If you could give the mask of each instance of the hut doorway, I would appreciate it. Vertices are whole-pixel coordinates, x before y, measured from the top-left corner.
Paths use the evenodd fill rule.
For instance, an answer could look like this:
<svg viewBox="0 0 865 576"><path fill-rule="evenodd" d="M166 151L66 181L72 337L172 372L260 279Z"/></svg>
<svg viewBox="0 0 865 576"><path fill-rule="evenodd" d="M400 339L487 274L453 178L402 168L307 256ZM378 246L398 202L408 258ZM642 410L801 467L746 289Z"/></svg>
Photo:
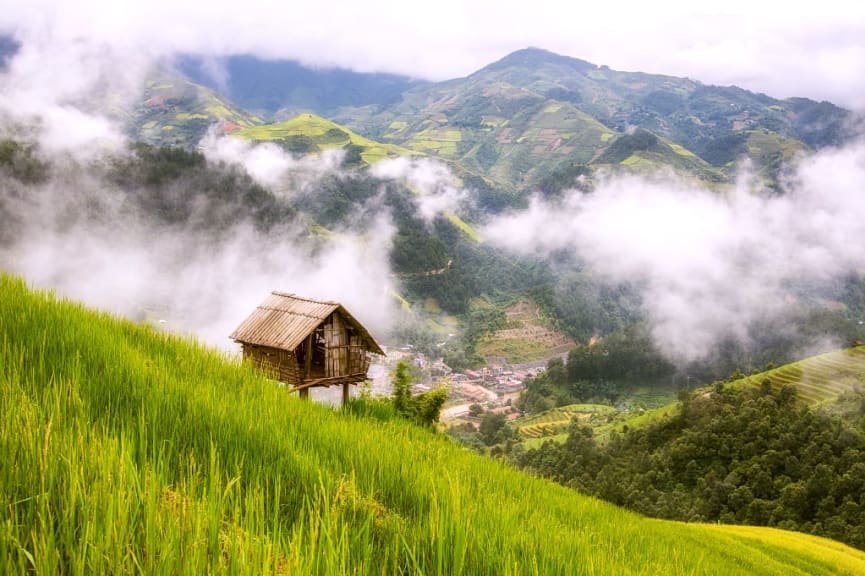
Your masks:
<svg viewBox="0 0 865 576"><path fill-rule="evenodd" d="M302 342L297 351L298 364L306 378L324 378L329 376L326 369L327 348L323 328L319 327ZM310 349L312 357L308 359Z"/></svg>

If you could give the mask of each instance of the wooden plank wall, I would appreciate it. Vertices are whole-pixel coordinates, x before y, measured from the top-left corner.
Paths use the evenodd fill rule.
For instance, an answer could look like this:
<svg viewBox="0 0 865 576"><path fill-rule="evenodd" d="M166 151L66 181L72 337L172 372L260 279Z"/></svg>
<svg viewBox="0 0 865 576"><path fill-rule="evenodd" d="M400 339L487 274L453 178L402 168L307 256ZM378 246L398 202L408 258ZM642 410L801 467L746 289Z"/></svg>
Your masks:
<svg viewBox="0 0 865 576"><path fill-rule="evenodd" d="M329 316L325 323L324 328L326 348L326 377L333 377L348 374L347 352L345 348L347 335L346 333L347 327L339 314L334 313Z"/></svg>
<svg viewBox="0 0 865 576"><path fill-rule="evenodd" d="M339 314L332 314L323 325L326 349L326 377L334 377L366 373L370 363L369 357L361 336L353 330L349 333L349 326Z"/></svg>
<svg viewBox="0 0 865 576"><path fill-rule="evenodd" d="M243 344L243 359L250 359L254 364L271 378L292 386L300 383L302 379L296 357L293 352L272 348Z"/></svg>

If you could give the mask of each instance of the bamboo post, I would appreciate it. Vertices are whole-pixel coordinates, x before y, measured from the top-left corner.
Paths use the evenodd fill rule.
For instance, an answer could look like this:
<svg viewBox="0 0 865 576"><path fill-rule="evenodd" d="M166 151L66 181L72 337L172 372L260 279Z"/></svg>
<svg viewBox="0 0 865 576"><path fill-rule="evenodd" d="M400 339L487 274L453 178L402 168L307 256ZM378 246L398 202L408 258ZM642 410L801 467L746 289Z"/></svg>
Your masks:
<svg viewBox="0 0 865 576"><path fill-rule="evenodd" d="M310 379L313 350L314 340L314 331L308 335L306 342L305 369L305 375L304 380L308 380ZM309 387L299 390L299 395L301 399L308 399L309 395Z"/></svg>

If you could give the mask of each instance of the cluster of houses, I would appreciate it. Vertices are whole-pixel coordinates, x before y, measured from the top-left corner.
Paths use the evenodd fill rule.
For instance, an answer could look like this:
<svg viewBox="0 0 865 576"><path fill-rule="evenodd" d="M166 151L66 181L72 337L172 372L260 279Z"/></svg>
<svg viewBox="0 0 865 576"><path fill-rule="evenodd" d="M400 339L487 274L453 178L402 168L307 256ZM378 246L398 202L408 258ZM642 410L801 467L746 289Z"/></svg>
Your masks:
<svg viewBox="0 0 865 576"><path fill-rule="evenodd" d="M467 370L463 373L452 374L452 379L455 384L480 386L493 391L501 396L520 391L523 387L525 380L530 377L534 376L545 369L546 362L542 361L509 366L502 358L489 358L488 362L489 366L476 370Z"/></svg>

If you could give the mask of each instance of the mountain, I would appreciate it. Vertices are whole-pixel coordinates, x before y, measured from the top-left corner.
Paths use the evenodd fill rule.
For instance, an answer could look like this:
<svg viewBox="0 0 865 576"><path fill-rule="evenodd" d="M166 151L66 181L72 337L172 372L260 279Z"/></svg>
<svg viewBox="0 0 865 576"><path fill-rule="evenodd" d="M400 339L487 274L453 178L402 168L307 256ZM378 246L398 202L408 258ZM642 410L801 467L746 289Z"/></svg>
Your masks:
<svg viewBox="0 0 865 576"><path fill-rule="evenodd" d="M739 160L747 155L766 183L774 186L784 164L806 151L845 142L851 113L830 103L798 98L780 100L734 87L707 86L690 79L636 72L624 72L530 47L511 54L464 78L432 83L396 75L359 73L338 69L313 69L291 61L268 61L245 55L212 60L187 56L178 59L175 67L187 80L151 80L148 97L134 114L132 135L148 142L194 146L210 124L217 122L227 131L295 119L305 112L324 117L369 140L442 159L461 175L469 175L478 185L514 195L537 189L546 180L563 178L583 166L626 171L652 171L662 167L712 183L732 180ZM298 152L304 152L304 143L294 137Z"/></svg>
<svg viewBox="0 0 865 576"><path fill-rule="evenodd" d="M197 344L29 290L21 280L0 275L0 439L5 457L0 463L0 492L9 521L0 544L0 573L34 573L321 574L580 574L590 565L594 574L662 573L751 575L774 574L860 574L865 572L865 554L834 541L775 529L651 520L463 450L445 437L396 418L389 411L359 401L348 413L300 400L247 367Z"/></svg>
<svg viewBox="0 0 865 576"><path fill-rule="evenodd" d="M0 71L6 68L10 59L15 55L20 48L20 45L15 38L4 34L0 34Z"/></svg>
<svg viewBox="0 0 865 576"><path fill-rule="evenodd" d="M261 124L262 120L249 113L207 87L197 84L182 76L162 71L156 71L145 81L140 98L129 108L112 112L124 119L129 137L135 141L156 145L166 145L190 148L195 146L209 130L216 126L220 132L228 134L241 129Z"/></svg>
<svg viewBox="0 0 865 576"><path fill-rule="evenodd" d="M382 144L361 136L342 126L314 114L304 113L280 123L253 126L234 132L233 136L259 142L274 142L294 153L302 154L315 153L325 150L339 148L347 149L346 164L369 165L384 158L391 157L419 155L413 151L391 144Z"/></svg>
<svg viewBox="0 0 865 576"><path fill-rule="evenodd" d="M623 72L530 47L512 54L464 78L412 87L398 101L383 107L344 108L334 119L366 135L459 162L486 175L502 185L518 189L534 186L545 174L573 163L596 164L608 146L637 127L674 145L651 161L655 164L675 164L685 156L692 161L686 170L712 181L719 171L728 175L740 155L751 150L753 140L773 143L762 147L754 160L770 180L775 176L778 165L799 151L840 143L846 139L845 124L852 114L832 104L800 99L779 100L735 87L707 86L693 80L638 72Z"/></svg>
<svg viewBox="0 0 865 576"><path fill-rule="evenodd" d="M426 84L421 80L393 74L360 73L338 68L309 68L295 61L283 60L266 60L248 55L236 55L218 59L206 59L186 55L177 59L177 66L180 71L194 81L220 92L244 108L269 119L284 119L302 112L313 112L326 116L343 107L383 106L398 101L402 93L412 87Z"/></svg>

